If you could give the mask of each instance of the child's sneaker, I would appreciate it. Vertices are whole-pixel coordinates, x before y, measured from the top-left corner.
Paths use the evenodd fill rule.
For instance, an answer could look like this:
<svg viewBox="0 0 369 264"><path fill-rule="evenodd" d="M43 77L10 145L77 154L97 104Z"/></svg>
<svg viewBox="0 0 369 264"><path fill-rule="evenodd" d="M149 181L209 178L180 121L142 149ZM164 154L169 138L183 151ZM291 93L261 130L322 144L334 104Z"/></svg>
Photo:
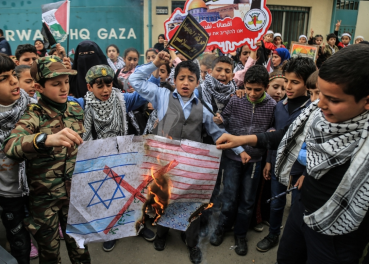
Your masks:
<svg viewBox="0 0 369 264"><path fill-rule="evenodd" d="M59 231L60 239L63 240L64 240L64 238L62 230L60 224L59 225Z"/></svg>
<svg viewBox="0 0 369 264"><path fill-rule="evenodd" d="M31 248L30 255L30 259L34 259L38 258L38 250L33 243L32 238L31 241Z"/></svg>

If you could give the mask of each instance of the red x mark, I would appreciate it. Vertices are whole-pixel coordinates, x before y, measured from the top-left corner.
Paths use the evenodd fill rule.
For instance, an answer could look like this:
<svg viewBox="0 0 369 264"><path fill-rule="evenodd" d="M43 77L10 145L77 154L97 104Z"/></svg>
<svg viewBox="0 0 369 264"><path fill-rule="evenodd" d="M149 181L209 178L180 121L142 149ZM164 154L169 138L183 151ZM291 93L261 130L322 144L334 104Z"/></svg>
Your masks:
<svg viewBox="0 0 369 264"><path fill-rule="evenodd" d="M147 177L136 189L132 187L129 183L124 180L110 168L106 165L103 171L108 175L108 176L112 178L125 189L132 194L132 195L119 212L116 216L107 227L104 231L106 235L110 230L116 223L128 208L136 197L138 199L145 204L146 199L141 193L142 189L146 187L153 179L152 177ZM162 175L168 172L179 164L176 160L175 160L162 167L153 174L155 178L160 175Z"/></svg>

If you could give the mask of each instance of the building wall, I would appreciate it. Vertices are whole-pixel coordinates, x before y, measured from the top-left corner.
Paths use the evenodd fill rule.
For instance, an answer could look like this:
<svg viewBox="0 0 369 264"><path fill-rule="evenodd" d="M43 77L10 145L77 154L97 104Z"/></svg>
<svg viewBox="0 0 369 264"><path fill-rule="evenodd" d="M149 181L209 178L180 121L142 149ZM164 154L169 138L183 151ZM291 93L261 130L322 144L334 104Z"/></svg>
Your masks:
<svg viewBox="0 0 369 264"><path fill-rule="evenodd" d="M159 34L164 34L164 22L168 19L172 12L172 1L170 0L152 0L152 26L153 24L152 31L152 46L153 46L157 43L157 39ZM148 23L148 0L144 0L144 40L145 38L144 45L144 49L146 50L151 47L149 47L149 41L148 36L149 38ZM167 6L168 8L168 16L166 15L156 15L156 6Z"/></svg>
<svg viewBox="0 0 369 264"><path fill-rule="evenodd" d="M330 30L332 11L333 4L333 0L306 0L302 1L302 0L298 1L294 0L267 0L267 4L273 5L288 6L295 6L310 7L309 21L308 26L308 31L310 35L310 28L314 29L314 34L319 34L324 35L328 34Z"/></svg>
<svg viewBox="0 0 369 264"><path fill-rule="evenodd" d="M309 7L311 8L309 21L308 28L308 32L313 27L315 34L320 34L325 35L330 33L330 28L333 4L333 0L298 0L300 1L292 0L268 0L266 4L275 5L298 6ZM157 42L157 38L158 34L163 33L163 27L164 21L170 16L162 15L156 15L156 6L168 6L169 13L171 13L171 0L152 0L152 21L153 25L152 36L152 41L153 45ZM144 16L145 20L144 23L145 49L149 48L148 47L148 27L146 26L148 23L148 12L147 14L148 6L148 0L145 0L144 3ZM366 24L367 26L368 23L363 22L361 27L363 32ZM363 15L364 18L369 19L368 13L369 11L367 9L366 15ZM368 6L369 2L365 2L366 6ZM363 6L363 0L361 4Z"/></svg>
<svg viewBox="0 0 369 264"><path fill-rule="evenodd" d="M369 1L360 1L359 7L358 16L356 27L355 37L358 36L363 36L365 40L369 40L369 32L368 28L369 22Z"/></svg>

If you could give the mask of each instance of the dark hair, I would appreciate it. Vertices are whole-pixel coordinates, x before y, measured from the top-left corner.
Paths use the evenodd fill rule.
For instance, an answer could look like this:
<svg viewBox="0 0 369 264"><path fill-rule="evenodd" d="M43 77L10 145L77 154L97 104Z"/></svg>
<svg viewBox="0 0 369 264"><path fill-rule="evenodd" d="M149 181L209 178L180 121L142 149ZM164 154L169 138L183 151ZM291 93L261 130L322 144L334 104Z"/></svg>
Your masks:
<svg viewBox="0 0 369 264"><path fill-rule="evenodd" d="M322 64L321 68L319 70L319 77L328 82L337 84L342 86L344 93L355 97L356 102L369 95L369 65L368 61L369 55L369 45L350 45L337 52Z"/></svg>
<svg viewBox="0 0 369 264"><path fill-rule="evenodd" d="M324 39L322 35L319 34L315 35L314 39L315 38L322 37L320 38Z"/></svg>
<svg viewBox="0 0 369 264"><path fill-rule="evenodd" d="M0 53L0 73L1 73L13 70L16 66L16 65L12 59L8 56L6 54Z"/></svg>
<svg viewBox="0 0 369 264"><path fill-rule="evenodd" d="M38 81L37 82L41 87L45 88L45 82L49 79L43 78Z"/></svg>
<svg viewBox="0 0 369 264"><path fill-rule="evenodd" d="M177 65L175 69L174 78L175 79L176 79L181 69L184 68L188 69L191 73L195 73L197 80L197 82L200 78L200 70L197 64L191 61L183 61Z"/></svg>
<svg viewBox="0 0 369 264"><path fill-rule="evenodd" d="M214 69L217 64L221 62L224 63L230 64L232 67L233 70L233 63L231 59L229 57L225 56L221 56L217 57L213 62L212 67Z"/></svg>
<svg viewBox="0 0 369 264"><path fill-rule="evenodd" d="M48 55L50 56L54 55L55 51L56 53L56 48L53 48L49 50Z"/></svg>
<svg viewBox="0 0 369 264"><path fill-rule="evenodd" d="M2 35L3 37L4 34L2 29L0 29L0 35Z"/></svg>
<svg viewBox="0 0 369 264"><path fill-rule="evenodd" d="M161 37L165 40L165 35L163 34L159 34L158 38L158 40L160 36Z"/></svg>
<svg viewBox="0 0 369 264"><path fill-rule="evenodd" d="M126 58L129 53L129 52L133 52L137 53L139 59L140 55L139 52L134 48L127 48L124 52L124 57L122 58Z"/></svg>
<svg viewBox="0 0 369 264"><path fill-rule="evenodd" d="M167 63L163 65L167 66L166 67L166 69L169 75L171 73L171 69L169 63ZM161 66L160 65L160 67L161 67Z"/></svg>
<svg viewBox="0 0 369 264"><path fill-rule="evenodd" d="M214 61L217 57L213 54L205 54L200 63L200 67L202 65L204 65L208 68L206 69L211 69Z"/></svg>
<svg viewBox="0 0 369 264"><path fill-rule="evenodd" d="M337 39L337 37L334 33L330 33L329 35L328 33L326 40L329 41L329 39L333 38Z"/></svg>
<svg viewBox="0 0 369 264"><path fill-rule="evenodd" d="M26 65L18 65L20 66L16 66L15 69L14 69L18 79L20 78L21 73L25 71L26 70L30 70L31 68L30 66Z"/></svg>
<svg viewBox="0 0 369 264"><path fill-rule="evenodd" d="M175 89L173 86L171 86L169 82L163 82L159 85L163 88L166 88L173 92Z"/></svg>
<svg viewBox="0 0 369 264"><path fill-rule="evenodd" d="M18 45L18 46L15 53L16 59L19 60L22 55L27 52L34 53L36 54L34 55L37 55L37 51L35 47L36 46L34 46L30 44L24 44L22 45Z"/></svg>
<svg viewBox="0 0 369 264"><path fill-rule="evenodd" d="M120 51L118 47L114 44L109 44L111 45L107 46L106 51L106 53L108 53L108 49L111 47L114 47L119 55Z"/></svg>
<svg viewBox="0 0 369 264"><path fill-rule="evenodd" d="M286 61L288 62L282 67L282 69L284 76L286 72L289 73L295 73L297 77L302 78L304 82L305 86L308 78L315 70L316 72L316 66L313 60L307 57L303 57L299 56Z"/></svg>
<svg viewBox="0 0 369 264"><path fill-rule="evenodd" d="M238 63L240 60L240 59L242 52L243 48L246 46L248 47L248 45L244 45L245 46L240 47L236 55L236 59Z"/></svg>
<svg viewBox="0 0 369 264"><path fill-rule="evenodd" d="M315 89L318 87L316 86L317 82L319 73L319 70L316 70L315 72L310 75L308 79L307 78L306 87L309 89Z"/></svg>
<svg viewBox="0 0 369 264"><path fill-rule="evenodd" d="M153 48L149 48L145 53L145 59L146 59L148 52L152 51L153 52L157 55L159 52L157 49Z"/></svg>
<svg viewBox="0 0 369 264"><path fill-rule="evenodd" d="M269 74L265 67L261 65L255 65L250 68L247 71L244 78L244 84L248 83L255 84L261 84L266 89L269 83Z"/></svg>
<svg viewBox="0 0 369 264"><path fill-rule="evenodd" d="M99 77L95 79L89 83L91 86L92 88L93 84L101 85L103 83L107 85L107 84L111 84L113 82L113 78L110 76L102 76L104 77Z"/></svg>

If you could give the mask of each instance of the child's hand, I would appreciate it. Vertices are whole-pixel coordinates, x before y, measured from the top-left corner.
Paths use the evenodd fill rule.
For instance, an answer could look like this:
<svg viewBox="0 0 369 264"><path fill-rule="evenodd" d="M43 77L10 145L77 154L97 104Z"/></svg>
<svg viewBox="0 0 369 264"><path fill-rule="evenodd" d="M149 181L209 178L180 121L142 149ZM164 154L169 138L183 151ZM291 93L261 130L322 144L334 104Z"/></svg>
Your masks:
<svg viewBox="0 0 369 264"><path fill-rule="evenodd" d="M64 128L64 129L55 134L49 135L48 135L46 140L45 143L45 147L58 147L63 146L69 148L70 148L76 144L79 145L83 143L83 141L79 134L69 128Z"/></svg>
<svg viewBox="0 0 369 264"><path fill-rule="evenodd" d="M337 20L337 23L335 25L335 31L338 31L340 27L342 20Z"/></svg>
<svg viewBox="0 0 369 264"><path fill-rule="evenodd" d="M168 42L168 40L164 40L164 49L167 48L169 40Z"/></svg>
<svg viewBox="0 0 369 264"><path fill-rule="evenodd" d="M256 44L257 47L258 45L259 49L262 45L262 41L258 41Z"/></svg>
<svg viewBox="0 0 369 264"><path fill-rule="evenodd" d="M312 38L314 34L314 30L312 29L311 29L311 36Z"/></svg>
<svg viewBox="0 0 369 264"><path fill-rule="evenodd" d="M267 162L263 170L263 176L265 180L270 180L271 178L271 163Z"/></svg>
<svg viewBox="0 0 369 264"><path fill-rule="evenodd" d="M298 189L299 190L300 190L303 184L303 182L305 177L303 174L302 177L301 175L294 186L295 188L297 185Z"/></svg>
<svg viewBox="0 0 369 264"><path fill-rule="evenodd" d="M216 142L217 148L220 149L227 149L237 147L242 145L245 143L240 136L235 136L230 134L224 133Z"/></svg>
<svg viewBox="0 0 369 264"><path fill-rule="evenodd" d="M244 89L240 89L236 91L236 93L237 97L242 98L244 97L246 93Z"/></svg>
<svg viewBox="0 0 369 264"><path fill-rule="evenodd" d="M63 65L68 69L72 69L71 62L70 63L70 58L66 57L64 57L63 60Z"/></svg>
<svg viewBox="0 0 369 264"><path fill-rule="evenodd" d="M245 151L240 154L240 155L242 163L244 164L248 163L251 159L251 155L250 157Z"/></svg>
<svg viewBox="0 0 369 264"><path fill-rule="evenodd" d="M59 56L59 58L63 59L66 55L66 53L64 47L60 45L62 44L58 43L57 42L56 47L57 56Z"/></svg>
<svg viewBox="0 0 369 264"><path fill-rule="evenodd" d="M213 117L214 124L215 122L218 126L219 125L223 123L223 120L220 114L218 113L217 112L216 116Z"/></svg>
<svg viewBox="0 0 369 264"><path fill-rule="evenodd" d="M169 63L170 57L168 53L164 51L160 51L162 52L159 52L155 59L154 58L153 64L158 68L162 65L167 64L165 63Z"/></svg>

